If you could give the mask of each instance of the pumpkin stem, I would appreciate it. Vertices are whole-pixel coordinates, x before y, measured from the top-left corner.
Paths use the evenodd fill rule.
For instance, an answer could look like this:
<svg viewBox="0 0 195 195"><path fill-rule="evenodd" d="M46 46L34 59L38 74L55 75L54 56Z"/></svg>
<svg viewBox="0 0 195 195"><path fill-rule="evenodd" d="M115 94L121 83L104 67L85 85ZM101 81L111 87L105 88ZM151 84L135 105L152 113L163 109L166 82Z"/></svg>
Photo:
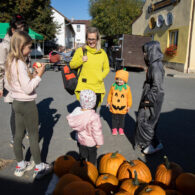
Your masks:
<svg viewBox="0 0 195 195"><path fill-rule="evenodd" d="M64 160L68 160L68 158L65 154L64 159Z"/></svg>
<svg viewBox="0 0 195 195"><path fill-rule="evenodd" d="M167 169L170 169L170 163L166 155L164 157L165 165Z"/></svg>
<svg viewBox="0 0 195 195"><path fill-rule="evenodd" d="M151 192L153 190L150 188L146 188L145 192Z"/></svg>
<svg viewBox="0 0 195 195"><path fill-rule="evenodd" d="M129 161L129 163L131 166L135 166L134 162L133 161Z"/></svg>
<svg viewBox="0 0 195 195"><path fill-rule="evenodd" d="M134 186L138 186L139 184L138 177L137 176L137 172L138 171L134 170L134 174L135 176L133 180L133 184Z"/></svg>
<svg viewBox="0 0 195 195"><path fill-rule="evenodd" d="M116 156L118 152L119 151L117 151L113 153L112 152L111 158L117 157Z"/></svg>

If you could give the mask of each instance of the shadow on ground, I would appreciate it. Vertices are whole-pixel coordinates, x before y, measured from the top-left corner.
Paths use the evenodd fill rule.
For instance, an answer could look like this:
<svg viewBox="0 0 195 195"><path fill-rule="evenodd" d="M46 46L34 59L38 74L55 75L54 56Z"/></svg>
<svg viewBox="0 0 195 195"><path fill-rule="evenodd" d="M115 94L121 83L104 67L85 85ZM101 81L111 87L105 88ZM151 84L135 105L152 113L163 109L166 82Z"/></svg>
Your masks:
<svg viewBox="0 0 195 195"><path fill-rule="evenodd" d="M195 114L195 110L176 109L170 112L161 113L157 133L159 138L163 144L164 148L163 150L155 154L151 155L146 155L146 163L154 175L155 169L156 171L157 166L163 162L163 156L166 154L169 160L177 163L183 167L184 171L194 173L195 167L195 155L194 157L195 151L195 123L194 118Z"/></svg>
<svg viewBox="0 0 195 195"><path fill-rule="evenodd" d="M41 156L42 161L45 162L47 158L48 150L49 146L53 133L54 127L58 121L61 115L57 113L57 109L54 109L50 108L50 104L55 100L52 98L46 98L39 103L37 104L39 115L39 142L42 141L43 141L42 145ZM30 149L28 149L25 159L28 160L29 160L31 156Z"/></svg>

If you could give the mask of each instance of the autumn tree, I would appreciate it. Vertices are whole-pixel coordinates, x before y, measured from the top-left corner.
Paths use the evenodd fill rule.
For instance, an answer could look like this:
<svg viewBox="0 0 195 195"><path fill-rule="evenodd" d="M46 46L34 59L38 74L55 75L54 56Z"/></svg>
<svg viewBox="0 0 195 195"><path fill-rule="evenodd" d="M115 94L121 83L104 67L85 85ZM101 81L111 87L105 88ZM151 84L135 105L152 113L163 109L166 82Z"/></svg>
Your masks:
<svg viewBox="0 0 195 195"><path fill-rule="evenodd" d="M20 13L25 19L29 25L30 29L31 28L35 31L43 35L45 40L50 40L55 38L55 36L56 32L59 27L58 24L55 24L52 19L52 10L50 6L50 0L14 0L16 1L10 0L1 0L0 7L0 22L9 22L13 15L16 14Z"/></svg>
<svg viewBox="0 0 195 195"><path fill-rule="evenodd" d="M89 7L90 14L92 17L92 25L97 27L100 30L101 34L105 35L110 36L118 34L130 34L132 30L131 25L135 18L141 13L141 9L143 5L143 0L90 0Z"/></svg>

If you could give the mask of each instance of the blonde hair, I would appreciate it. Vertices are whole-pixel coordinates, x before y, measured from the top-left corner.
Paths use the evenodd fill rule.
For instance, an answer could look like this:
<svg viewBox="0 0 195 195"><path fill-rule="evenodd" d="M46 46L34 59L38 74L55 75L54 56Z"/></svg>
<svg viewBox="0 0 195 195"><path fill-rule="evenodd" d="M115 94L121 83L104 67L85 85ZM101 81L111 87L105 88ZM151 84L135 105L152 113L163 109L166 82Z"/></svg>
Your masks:
<svg viewBox="0 0 195 195"><path fill-rule="evenodd" d="M22 31L17 31L12 35L10 49L7 59L5 69L6 67L6 76L9 84L11 84L11 65L14 59L16 60L17 72L18 74L18 63L17 65L18 60L25 62L25 57L23 55L23 50L27 45L32 43L32 40L30 36L26 32ZM28 74L30 78L31 80L32 78L32 76L28 68L27 67Z"/></svg>
<svg viewBox="0 0 195 195"><path fill-rule="evenodd" d="M92 33L96 33L97 37L97 42L96 49L99 51L101 48L101 36L98 29L95 27L88 27L86 33L86 41L87 43L88 35L88 34Z"/></svg>

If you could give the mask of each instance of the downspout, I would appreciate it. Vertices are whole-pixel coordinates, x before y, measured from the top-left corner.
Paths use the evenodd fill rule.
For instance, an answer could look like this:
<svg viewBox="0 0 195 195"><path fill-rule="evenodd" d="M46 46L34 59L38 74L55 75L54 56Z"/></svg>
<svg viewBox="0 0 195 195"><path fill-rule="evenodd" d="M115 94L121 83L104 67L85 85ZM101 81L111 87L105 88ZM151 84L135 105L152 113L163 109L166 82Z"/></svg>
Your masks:
<svg viewBox="0 0 195 195"><path fill-rule="evenodd" d="M194 21L194 17L195 5L195 0L193 0L193 4L192 15L191 23L190 36L189 43L189 47L188 54L189 52L188 56L187 71L188 74L189 72L190 62L191 52L191 48L192 42L191 44L192 40L193 28Z"/></svg>

